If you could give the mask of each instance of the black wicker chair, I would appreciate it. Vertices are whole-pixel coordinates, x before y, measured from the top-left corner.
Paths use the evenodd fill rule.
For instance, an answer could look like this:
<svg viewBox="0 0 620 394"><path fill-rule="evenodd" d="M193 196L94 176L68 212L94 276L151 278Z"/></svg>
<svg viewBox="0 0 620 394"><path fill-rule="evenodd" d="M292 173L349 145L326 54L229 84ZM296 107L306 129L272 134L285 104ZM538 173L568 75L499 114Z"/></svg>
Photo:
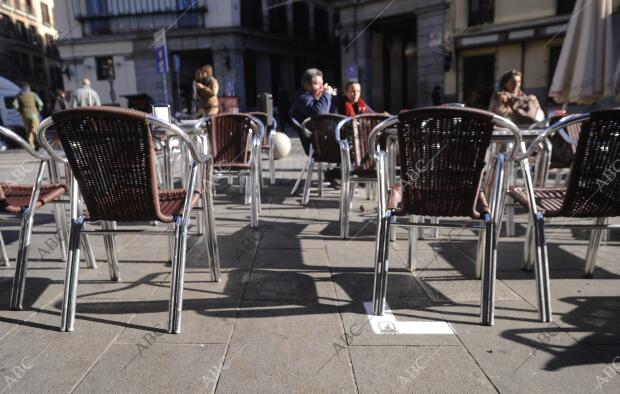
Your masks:
<svg viewBox="0 0 620 394"><path fill-rule="evenodd" d="M196 186L198 162L205 163L209 158L203 155L186 134L176 126L139 111L110 107L83 107L58 112L41 122L38 133L39 141L52 157L70 165L73 175L71 190L71 227L64 295L62 305L61 331L70 331L74 329L80 250L78 241L81 233L99 233L111 238L115 232L137 232L145 234L154 232L134 230L117 230L112 226L105 225L103 230L87 230L83 228L85 222L101 221L106 224L118 221L129 222L144 222L155 221L174 224L174 241L168 333L180 333L187 237L191 211L202 197ZM152 137L151 126L163 129L173 134L189 147L194 160L187 184L187 189L158 190L155 153ZM204 225L210 230L206 240L212 279L218 281L219 265L214 227L211 222ZM67 159L58 155L45 138L45 132L52 124L56 130ZM78 211L78 198L80 192L88 210L85 214ZM210 194L206 190L202 195L204 207L211 207Z"/></svg>
<svg viewBox="0 0 620 394"><path fill-rule="evenodd" d="M318 194L322 197L323 177L323 165L340 164L341 160L339 141L336 136L336 127L345 117L341 115L333 114L319 114L308 118L299 126L310 134L310 138L311 144L309 148L308 159L307 163L292 190L291 194L295 194L299 187L302 178L305 170L307 173L302 199L302 205L308 205L313 171L316 163L318 166Z"/></svg>
<svg viewBox="0 0 620 394"><path fill-rule="evenodd" d="M606 224L609 217L620 216L620 109L610 109L566 117L548 129L532 143L528 150L517 159L525 161L558 131L576 125L581 125L573 162L566 187L534 187L529 171L525 175L526 183L525 187L512 186L509 190L510 196L518 203L529 208L530 214L524 249L526 267L531 266L534 259L537 263L535 271L538 285L539 305L539 313L542 321L551 321L552 317L547 251L544 228L580 228L592 230L586 257L585 268L586 275L591 275L596 267L596 258L603 230L620 226ZM572 218L595 218L594 225L571 223ZM560 224L545 224L545 217L550 218L562 217L567 219Z"/></svg>
<svg viewBox="0 0 620 394"><path fill-rule="evenodd" d="M492 325L494 321L494 301L497 237L497 223L501 222L500 214L501 200L505 194L504 162L505 158L501 153L496 156L495 170L490 193L484 193L481 189L485 160L495 126L500 125L512 131L516 145L520 147L520 136L518 128L512 122L486 111L462 108L438 107L427 107L404 112L385 121L376 127L376 131L397 127L400 157L401 184L391 185L388 200L385 152L381 150L374 152L376 148L372 143L369 147L377 162L378 193L379 205L376 249L375 278L373 292L373 312L378 315L383 315L387 289L389 236L391 225L436 227L465 228L480 232L484 235L481 247L484 252L482 276L481 317L483 324ZM473 220L457 222L444 220L439 224L431 223L400 222L399 218L410 215L438 217L468 217ZM409 232L409 255L415 257L415 242L417 237Z"/></svg>

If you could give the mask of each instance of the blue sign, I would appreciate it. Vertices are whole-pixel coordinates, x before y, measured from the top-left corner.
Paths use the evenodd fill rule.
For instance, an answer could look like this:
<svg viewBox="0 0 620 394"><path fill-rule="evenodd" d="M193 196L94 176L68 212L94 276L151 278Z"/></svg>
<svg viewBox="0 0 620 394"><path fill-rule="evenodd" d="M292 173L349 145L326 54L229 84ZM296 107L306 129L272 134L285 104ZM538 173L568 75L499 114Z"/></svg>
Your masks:
<svg viewBox="0 0 620 394"><path fill-rule="evenodd" d="M174 71L176 74L180 74L181 70L181 60L179 55L178 54L174 54L176 55L173 55L173 65Z"/></svg>
<svg viewBox="0 0 620 394"><path fill-rule="evenodd" d="M154 39L153 41L155 53L156 66L158 74L163 74L169 72L169 68L167 52L166 38L165 33L165 29L161 29L154 34Z"/></svg>
<svg viewBox="0 0 620 394"><path fill-rule="evenodd" d="M155 54L157 71L159 74L163 74L169 72L169 68L167 56L167 49L165 45L164 46L157 48L156 47Z"/></svg>

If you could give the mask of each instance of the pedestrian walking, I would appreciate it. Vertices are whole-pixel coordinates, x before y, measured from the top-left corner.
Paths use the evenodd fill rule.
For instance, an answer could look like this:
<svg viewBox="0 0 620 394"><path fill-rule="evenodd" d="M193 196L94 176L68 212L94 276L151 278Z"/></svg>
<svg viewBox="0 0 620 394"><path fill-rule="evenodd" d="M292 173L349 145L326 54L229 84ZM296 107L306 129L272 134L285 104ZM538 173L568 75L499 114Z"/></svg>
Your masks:
<svg viewBox="0 0 620 394"><path fill-rule="evenodd" d="M75 108L79 107L94 106L100 106L101 102L98 94L91 86L91 82L87 77L82 80L82 86L73 93L72 107Z"/></svg>
<svg viewBox="0 0 620 394"><path fill-rule="evenodd" d="M36 131L38 126L39 126L40 112L43 108L43 103L39 96L34 92L32 92L28 83L22 83L21 91L12 103L14 109L20 113L26 130L26 138L30 145L36 149L37 148L36 137Z"/></svg>
<svg viewBox="0 0 620 394"><path fill-rule="evenodd" d="M219 111L219 102L218 98L219 86L218 82L214 76L213 68L210 64L205 65L196 72L194 84L194 95L196 102L197 116L200 117L217 114Z"/></svg>

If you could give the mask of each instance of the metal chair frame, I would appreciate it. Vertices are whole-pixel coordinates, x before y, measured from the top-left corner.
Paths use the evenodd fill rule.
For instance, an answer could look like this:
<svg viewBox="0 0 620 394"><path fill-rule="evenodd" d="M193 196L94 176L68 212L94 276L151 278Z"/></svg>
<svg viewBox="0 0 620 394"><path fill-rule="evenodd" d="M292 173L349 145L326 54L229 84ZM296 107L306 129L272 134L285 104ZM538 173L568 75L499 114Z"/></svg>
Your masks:
<svg viewBox="0 0 620 394"><path fill-rule="evenodd" d="M183 205L182 214L175 216L173 233L175 239L173 253L168 333L181 333L181 316L183 300L183 292L188 230L191 218L193 192L196 188L196 179L200 163L206 166L206 172L211 171L210 156L204 153L204 147L197 148L188 135L175 125L149 115L145 115L148 124L165 130L180 139L189 149L192 159L191 169L187 183L187 191ZM118 274L118 262L115 257L114 233L162 234L171 231L155 231L128 229L117 230L115 222L102 221L102 230L84 229L84 223L89 220L79 211L79 187L76 179L72 176L71 185L71 228L68 249L68 261L62 305L61 322L61 331L74 331L80 253L79 238L84 233L104 235L106 252L110 261L110 272L112 277ZM205 238L212 281L219 281L220 271L219 256L213 211L212 195L210 187L206 182L206 177L202 178L202 201L206 219L204 224L207 234ZM67 159L59 155L45 139L45 131L54 124L50 116L40 124L37 134L40 144L54 160L68 164Z"/></svg>
<svg viewBox="0 0 620 394"><path fill-rule="evenodd" d="M340 145L341 159L341 176L342 184L340 204L340 234L341 238L346 239L349 235L349 214L352 206L356 184L365 183L367 188L367 192L370 196L370 186L377 184L377 177L365 177L358 175L352 174L351 157L351 147L347 138L342 136L342 131L345 126L350 123L353 128L355 124L360 118L369 117L377 117L377 114L363 114L352 117L347 117L338 123L335 130L336 138ZM390 118L386 114L385 119Z"/></svg>
<svg viewBox="0 0 620 394"><path fill-rule="evenodd" d="M596 268L596 258L603 234L603 231L614 228L620 228L620 224L608 224L606 217L596 217L593 224L572 224L568 222L560 224L545 223L545 216L537 207L534 191L534 184L530 172L526 171L524 175L529 205L528 224L524 244L524 268L530 269L535 265L539 306L538 310L541 321L546 322L552 321L552 316L550 292L550 284L547 249L545 237L545 228L560 229L564 228L587 229L592 230L585 259L585 275L590 276ZM524 162L536 152L545 149L551 136L569 126L585 122L590 119L592 113L585 113L566 116L549 128L532 142L526 151L525 149L515 160ZM579 142L567 138L563 135L566 141L572 143Z"/></svg>
<svg viewBox="0 0 620 394"><path fill-rule="evenodd" d="M261 152L267 151L267 155L269 164L269 179L270 185L275 185L275 168L274 145L275 142L273 138L277 130L277 121L274 116L270 116L266 113L260 112L250 112L249 115L253 116L261 121L261 118L271 119L271 125L268 124L262 123L266 131L268 129L261 143ZM259 160L260 169L260 173L261 185L262 187L262 160ZM263 140L266 138L266 141Z"/></svg>
<svg viewBox="0 0 620 394"><path fill-rule="evenodd" d="M262 122L252 115L236 113L238 114L222 114L205 117L195 124L195 128L201 130L207 138L203 141L206 145L208 152L212 152L210 144L209 132L207 124L210 118L218 116L247 116L250 120L250 127L248 131L246 150L249 150L249 170L241 170L223 169L215 168L213 161L214 155L210 154L210 170L205 173L207 179L207 183L212 189L213 194L216 186L214 180L224 178L228 179L233 176L237 176L244 187L245 200L245 204L250 204L251 208L250 217L250 223L252 228L258 228L259 224L259 214L262 210L261 201L260 163L261 151L261 142L264 138L265 128Z"/></svg>
<svg viewBox="0 0 620 394"><path fill-rule="evenodd" d="M54 217L57 229L55 232L49 231L41 231L33 232L34 219L41 190L43 175L47 169L50 184L60 184L60 178L58 169L54 161L34 150L31 145L13 131L0 126L0 135L15 142L30 155L35 159L39 161L39 165L28 206L23 210L18 243L18 251L9 307L14 310L22 310L28 266L28 256L31 238L32 234L53 234L57 236L61 254L65 260L67 252L67 237L68 229L63 205L69 201L59 198L52 202L54 206ZM96 269L96 262L93 251L88 239L85 235L81 240L86 252L87 267ZM9 260L7 256L3 238L0 232L0 265L9 266Z"/></svg>
<svg viewBox="0 0 620 394"><path fill-rule="evenodd" d="M388 129L396 127L399 123L398 115L389 118L375 127L368 151L375 157L378 183L378 221L377 236L375 246L375 260L373 292L373 314L383 316L387 292L387 280L389 268L388 253L389 248L390 226L405 226L409 229L408 270L412 271L415 265L416 241L418 237L416 233L417 227L445 228L464 228L479 232L478 253L482 255L480 259L482 275L481 310L480 315L482 324L489 325L494 325L495 289L495 284L497 260L497 248L502 211L503 201L506 194L502 192L506 188L505 165L506 160L514 160L518 152L514 149L508 157L501 154L495 156L496 164L490 199L490 213L481 215L480 220L460 221L447 221L428 223L417 223L417 220L399 221L396 215L396 207L391 207L387 200L389 176L386 166L388 152L382 151L374 136L378 135ZM508 119L493 115L493 122L496 126L505 128L512 132L517 146L521 146L521 138L518 127Z"/></svg>

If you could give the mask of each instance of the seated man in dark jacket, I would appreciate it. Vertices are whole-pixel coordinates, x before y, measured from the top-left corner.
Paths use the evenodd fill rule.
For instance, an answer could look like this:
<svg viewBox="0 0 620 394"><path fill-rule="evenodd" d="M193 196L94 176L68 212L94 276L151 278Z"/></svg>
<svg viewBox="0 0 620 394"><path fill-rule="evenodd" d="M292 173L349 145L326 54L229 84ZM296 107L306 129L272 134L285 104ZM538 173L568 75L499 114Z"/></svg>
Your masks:
<svg viewBox="0 0 620 394"><path fill-rule="evenodd" d="M301 124L305 119L314 115L330 113L332 106L332 98L333 88L328 84L323 82L323 73L316 68L306 69L301 79L302 90L297 93L290 110L291 117ZM304 130L297 128L300 140L306 154L309 154L309 147L311 143L311 136ZM326 179L337 189L340 183L338 178L340 173L339 169L333 169L325 172Z"/></svg>

